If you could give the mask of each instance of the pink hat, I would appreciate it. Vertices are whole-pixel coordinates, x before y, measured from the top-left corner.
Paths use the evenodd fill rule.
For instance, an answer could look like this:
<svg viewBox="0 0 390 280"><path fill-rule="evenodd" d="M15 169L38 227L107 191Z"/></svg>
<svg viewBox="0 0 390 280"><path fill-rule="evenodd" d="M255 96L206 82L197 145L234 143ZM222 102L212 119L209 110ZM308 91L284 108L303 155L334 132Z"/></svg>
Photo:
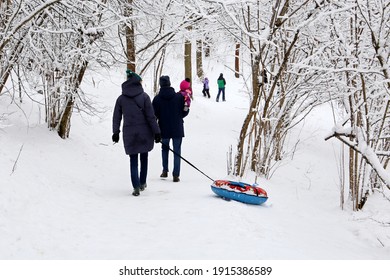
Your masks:
<svg viewBox="0 0 390 280"><path fill-rule="evenodd" d="M180 84L180 90L184 91L185 90L189 88L190 88L190 82L189 82L185 80L183 80Z"/></svg>

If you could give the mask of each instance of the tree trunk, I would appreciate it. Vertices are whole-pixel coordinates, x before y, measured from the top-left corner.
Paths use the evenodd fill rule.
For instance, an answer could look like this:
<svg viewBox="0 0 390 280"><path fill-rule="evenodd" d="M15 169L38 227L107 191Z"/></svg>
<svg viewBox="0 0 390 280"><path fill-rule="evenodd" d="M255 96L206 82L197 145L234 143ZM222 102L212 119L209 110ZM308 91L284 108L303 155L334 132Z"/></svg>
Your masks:
<svg viewBox="0 0 390 280"><path fill-rule="evenodd" d="M74 105L74 99L73 92L77 92L82 81L88 66L88 62L84 61L81 66L80 68L75 66L74 65L73 69L79 69L77 76L75 74L74 79L69 80L71 81L70 89L70 93L67 94L67 98L65 103L65 107L59 121L57 131L59 136L64 139L69 137L71 122L71 118Z"/></svg>
<svg viewBox="0 0 390 280"><path fill-rule="evenodd" d="M202 55L203 57L202 46L202 40L197 40L196 58L197 76L197 77L201 79L204 75L203 66L203 60Z"/></svg>
<svg viewBox="0 0 390 280"><path fill-rule="evenodd" d="M63 113L61 117L57 131L59 136L64 139L69 137L71 123L71 119L74 103L74 99L71 93L69 93L67 99L64 112Z"/></svg>
<svg viewBox="0 0 390 280"><path fill-rule="evenodd" d="M159 78L161 77L163 68L165 61L166 52L166 48L165 48L161 51L161 55L155 67L154 75L155 77L153 85L153 91L156 95L158 93L159 89Z"/></svg>
<svg viewBox="0 0 390 280"><path fill-rule="evenodd" d="M136 57L135 36L134 23L132 18L133 14L133 10L131 6L133 4L133 0L128 0L128 7L126 7L125 12L125 16L129 18L130 18L130 22L126 25L126 31L125 29L126 37L126 47L127 65L127 69L132 70L130 71L136 72L136 61L135 63Z"/></svg>
<svg viewBox="0 0 390 280"><path fill-rule="evenodd" d="M183 78L189 78L192 82L192 65L191 60L192 62L192 57L191 53L192 47L191 42L187 39L186 38L184 49L184 59L185 77Z"/></svg>
<svg viewBox="0 0 390 280"><path fill-rule="evenodd" d="M243 161L244 151L244 147L245 141L248 137L247 133L249 129L250 124L255 117L257 113L257 109L260 97L260 89L258 81L258 75L259 67L260 63L259 56L257 56L252 63L252 76L253 98L248 113L245 119L240 133L239 142L237 147L236 162L235 168L234 175L238 175L242 176L244 171Z"/></svg>
<svg viewBox="0 0 390 280"><path fill-rule="evenodd" d="M130 71L136 72L135 53L135 46L134 29L132 24L132 27L126 26L126 34L127 54L127 69L132 70Z"/></svg>
<svg viewBox="0 0 390 280"><path fill-rule="evenodd" d="M240 43L238 43L236 44L235 55L235 77L238 78L240 77L240 56L239 58L240 54Z"/></svg>
<svg viewBox="0 0 390 280"><path fill-rule="evenodd" d="M206 36L203 42L203 46L204 52L205 57L210 57L210 44L211 44L209 36Z"/></svg>

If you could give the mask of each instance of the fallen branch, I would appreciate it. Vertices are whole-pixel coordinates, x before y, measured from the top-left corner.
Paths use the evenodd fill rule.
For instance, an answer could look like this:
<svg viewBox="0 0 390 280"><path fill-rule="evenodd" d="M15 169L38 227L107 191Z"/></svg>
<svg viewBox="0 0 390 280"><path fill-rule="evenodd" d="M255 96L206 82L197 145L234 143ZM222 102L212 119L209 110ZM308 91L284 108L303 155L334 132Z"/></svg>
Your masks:
<svg viewBox="0 0 390 280"><path fill-rule="evenodd" d="M18 161L24 146L24 143L20 148L18 155L14 163L11 174L9 175L12 175L16 169L17 163Z"/></svg>

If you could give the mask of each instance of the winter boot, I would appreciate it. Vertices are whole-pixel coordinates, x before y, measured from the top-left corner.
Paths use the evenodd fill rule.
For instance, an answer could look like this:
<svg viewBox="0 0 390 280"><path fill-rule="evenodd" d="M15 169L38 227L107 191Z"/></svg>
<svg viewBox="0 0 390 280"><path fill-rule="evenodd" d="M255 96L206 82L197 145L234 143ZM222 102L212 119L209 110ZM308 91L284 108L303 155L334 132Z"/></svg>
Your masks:
<svg viewBox="0 0 390 280"><path fill-rule="evenodd" d="M132 194L134 196L139 196L140 194L140 188L134 188L134 190Z"/></svg>
<svg viewBox="0 0 390 280"><path fill-rule="evenodd" d="M173 182L180 182L179 176L173 176Z"/></svg>
<svg viewBox="0 0 390 280"><path fill-rule="evenodd" d="M167 171L163 171L161 175L159 176L162 178L167 178L168 176L168 172Z"/></svg>
<svg viewBox="0 0 390 280"><path fill-rule="evenodd" d="M140 187L140 191L144 191L146 189L147 185L146 182L144 185L143 183Z"/></svg>

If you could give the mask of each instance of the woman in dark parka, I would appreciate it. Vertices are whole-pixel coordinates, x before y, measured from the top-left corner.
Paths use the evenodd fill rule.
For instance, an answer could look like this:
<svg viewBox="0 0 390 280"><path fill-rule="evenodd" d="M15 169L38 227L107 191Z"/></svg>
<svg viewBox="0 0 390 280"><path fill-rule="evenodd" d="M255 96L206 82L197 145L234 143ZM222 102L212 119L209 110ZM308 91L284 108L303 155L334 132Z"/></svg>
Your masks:
<svg viewBox="0 0 390 280"><path fill-rule="evenodd" d="M134 190L132 194L137 197L146 187L146 183L148 164L148 152L152 150L154 146L154 141L157 143L161 141L160 130L156 120L150 98L144 91L141 83L142 79L136 74L128 70L127 73L127 81L122 84L122 94L117 98L113 115L113 134L112 139L116 144L119 140L120 126L123 117L123 138L125 153L130 156L130 168L131 180ZM140 154L140 174L138 171L138 154Z"/></svg>

